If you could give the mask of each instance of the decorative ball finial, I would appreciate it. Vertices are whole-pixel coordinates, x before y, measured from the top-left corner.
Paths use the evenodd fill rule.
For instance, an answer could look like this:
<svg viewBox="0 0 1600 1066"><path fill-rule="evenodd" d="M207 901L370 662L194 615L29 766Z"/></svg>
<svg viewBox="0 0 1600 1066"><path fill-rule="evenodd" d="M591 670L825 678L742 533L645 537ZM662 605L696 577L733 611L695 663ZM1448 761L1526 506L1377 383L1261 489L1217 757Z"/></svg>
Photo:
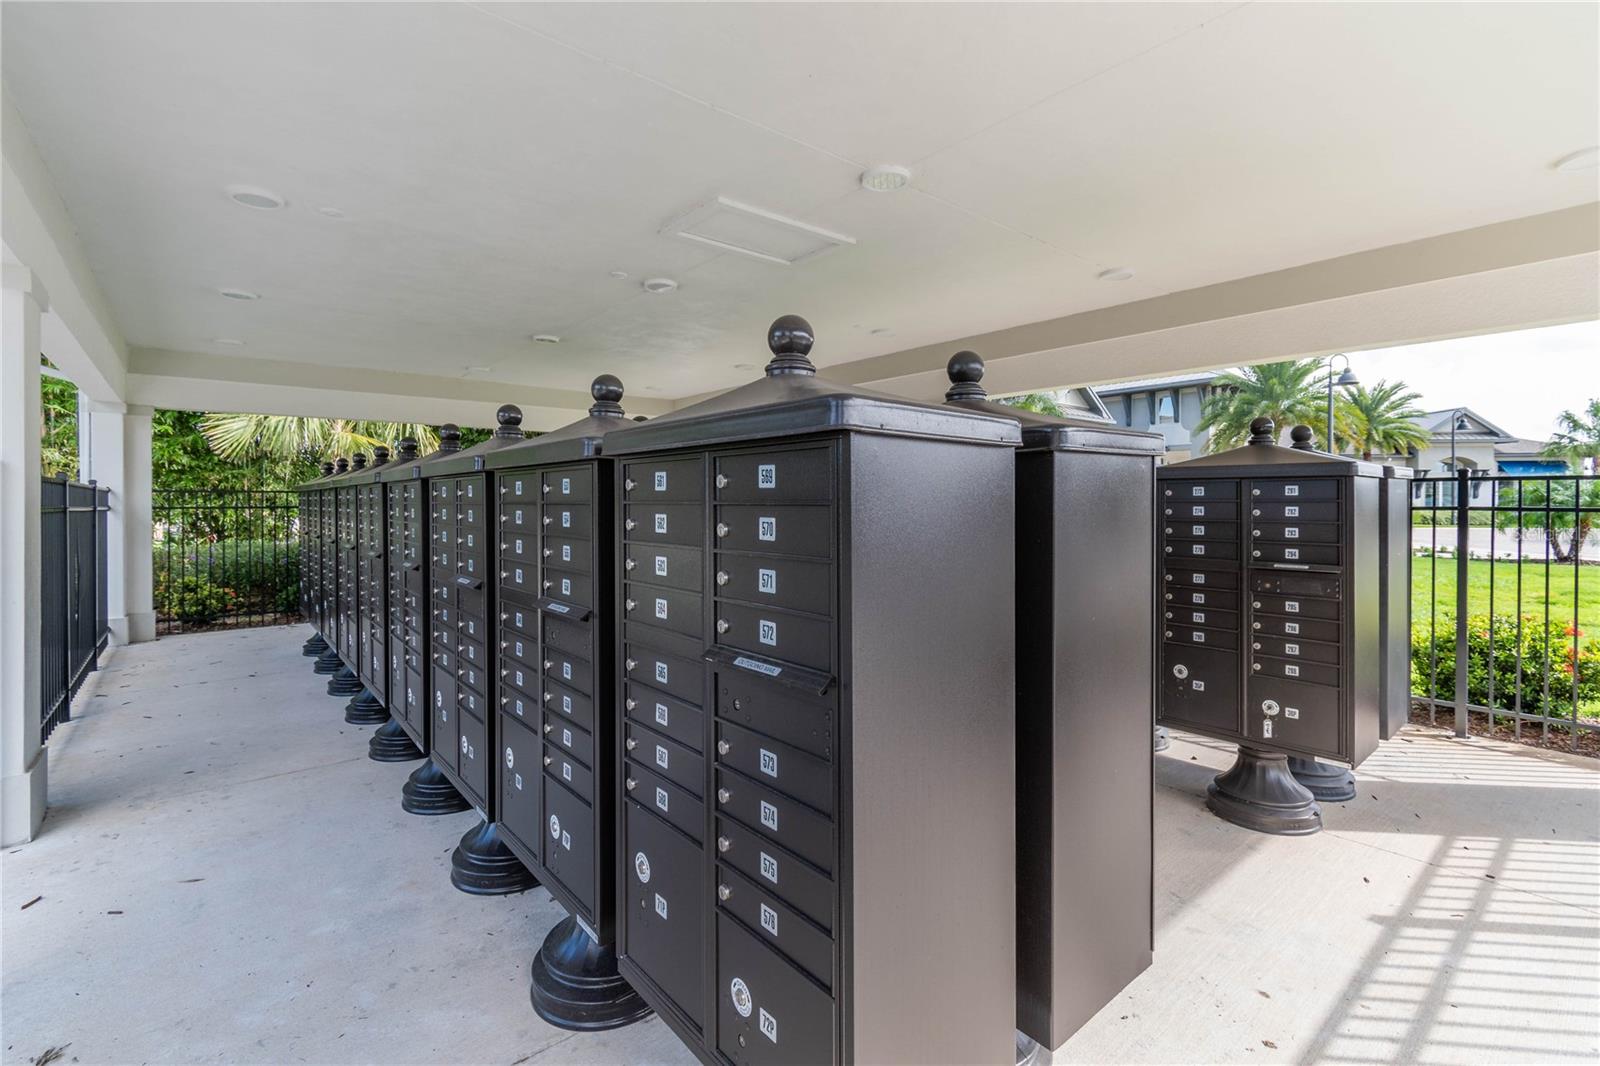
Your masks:
<svg viewBox="0 0 1600 1066"><path fill-rule="evenodd" d="M985 364L980 356L969 350L962 350L952 356L947 364L947 374L952 384L945 397L947 401L970 400L983 400L988 395L980 383L985 371Z"/></svg>
<svg viewBox="0 0 1600 1066"><path fill-rule="evenodd" d="M518 406L507 403L498 408L496 416L498 425L494 435L498 438L522 439L524 435L520 429L523 414Z"/></svg>
<svg viewBox="0 0 1600 1066"><path fill-rule="evenodd" d="M1253 445L1269 445L1274 443L1275 437L1275 423L1270 417L1258 417L1250 422L1250 436L1247 443Z"/></svg>
<svg viewBox="0 0 1600 1066"><path fill-rule="evenodd" d="M610 374L601 374L594 379L591 386L591 394L595 402L588 411L590 415L596 417L624 417L624 411L620 403L624 393L623 386L619 378Z"/></svg>
<svg viewBox="0 0 1600 1066"><path fill-rule="evenodd" d="M458 425L451 423L442 424L439 431L440 444L438 451L443 452L455 452L461 449L460 439L461 433Z"/></svg>
<svg viewBox="0 0 1600 1066"><path fill-rule="evenodd" d="M364 469L367 465L367 456L361 452L356 452L353 457L353 469L358 470Z"/></svg>
<svg viewBox="0 0 1600 1066"><path fill-rule="evenodd" d="M768 376L787 373L815 374L815 367L807 357L814 344L814 333L809 322L797 315L784 315L775 320L769 328L768 343L774 358L764 368Z"/></svg>
<svg viewBox="0 0 1600 1066"><path fill-rule="evenodd" d="M384 445L380 444L374 447L374 466L382 465L388 462L391 453L389 448Z"/></svg>
<svg viewBox="0 0 1600 1066"><path fill-rule="evenodd" d="M1313 443L1314 431L1307 425L1296 425L1290 430L1291 447L1298 450L1309 451L1316 451Z"/></svg>
<svg viewBox="0 0 1600 1066"><path fill-rule="evenodd" d="M416 439L410 436L401 439L398 443L399 453L398 458L401 460L407 460L414 459L418 456L419 446Z"/></svg>
<svg viewBox="0 0 1600 1066"><path fill-rule="evenodd" d="M338 457L335 461L335 472L341 474L347 472L349 468L349 462L343 457Z"/></svg>
<svg viewBox="0 0 1600 1066"><path fill-rule="evenodd" d="M320 467L321 472L324 477L333 475L335 468L334 463L330 461L324 461Z"/></svg>

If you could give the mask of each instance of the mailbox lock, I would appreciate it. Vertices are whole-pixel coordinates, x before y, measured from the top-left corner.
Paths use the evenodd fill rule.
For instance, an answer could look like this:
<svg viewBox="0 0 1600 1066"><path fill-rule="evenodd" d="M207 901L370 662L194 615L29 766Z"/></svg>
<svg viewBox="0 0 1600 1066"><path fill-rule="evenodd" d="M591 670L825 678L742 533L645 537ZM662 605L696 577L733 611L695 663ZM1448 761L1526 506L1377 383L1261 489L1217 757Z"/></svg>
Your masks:
<svg viewBox="0 0 1600 1066"><path fill-rule="evenodd" d="M1252 649L1257 651L1261 650L1261 644L1258 642L1252 642Z"/></svg>
<svg viewBox="0 0 1600 1066"><path fill-rule="evenodd" d="M1261 515L1261 511L1258 509L1252 509L1252 517L1258 517Z"/></svg>
<svg viewBox="0 0 1600 1066"><path fill-rule="evenodd" d="M627 750L632 751L637 747L637 742L636 738L628 737L625 743Z"/></svg>
<svg viewBox="0 0 1600 1066"><path fill-rule="evenodd" d="M543 726L543 730L546 734L553 732L553 723L546 722Z"/></svg>
<svg viewBox="0 0 1600 1066"><path fill-rule="evenodd" d="M728 803L731 797L731 794L729 790L725 788L719 788L717 795L718 802L722 804Z"/></svg>
<svg viewBox="0 0 1600 1066"><path fill-rule="evenodd" d="M719 619L716 626L718 634L724 634L731 628L731 624L724 619Z"/></svg>
<svg viewBox="0 0 1600 1066"><path fill-rule="evenodd" d="M1164 580L1168 582L1172 582L1172 574L1168 573L1164 575Z"/></svg>
<svg viewBox="0 0 1600 1066"><path fill-rule="evenodd" d="M637 606L637 602L632 599L626 599L624 603L625 611L630 612Z"/></svg>
<svg viewBox="0 0 1600 1066"><path fill-rule="evenodd" d="M1258 621L1252 623L1252 628L1256 630L1261 629L1261 623Z"/></svg>
<svg viewBox="0 0 1600 1066"><path fill-rule="evenodd" d="M625 490L632 491L636 486L636 483L633 479L629 478L624 481Z"/></svg>
<svg viewBox="0 0 1600 1066"><path fill-rule="evenodd" d="M547 703L552 699L552 693L546 690L543 694L543 701Z"/></svg>
<svg viewBox="0 0 1600 1066"><path fill-rule="evenodd" d="M1167 535L1171 535L1173 531L1171 527L1164 527L1163 533Z"/></svg>
<svg viewBox="0 0 1600 1066"><path fill-rule="evenodd" d="M1252 607L1255 609L1259 609L1263 606L1260 601L1252 601Z"/></svg>
<svg viewBox="0 0 1600 1066"><path fill-rule="evenodd" d="M1169 592L1165 594L1164 598L1169 601L1173 599L1173 594Z"/></svg>
<svg viewBox="0 0 1600 1066"><path fill-rule="evenodd" d="M550 485L546 483L542 485L541 492L547 494L550 490ZM502 486L502 492L504 492L504 488Z"/></svg>
<svg viewBox="0 0 1600 1066"><path fill-rule="evenodd" d="M1252 550L1252 557L1257 558L1261 556L1260 550Z"/></svg>
<svg viewBox="0 0 1600 1066"><path fill-rule="evenodd" d="M1261 669L1261 665L1258 663L1252 663L1251 666L1253 671L1258 671Z"/></svg>
<svg viewBox="0 0 1600 1066"><path fill-rule="evenodd" d="M553 583L552 581L547 579L542 582L542 586L544 589L548 589L552 587Z"/></svg>
<svg viewBox="0 0 1600 1066"><path fill-rule="evenodd" d="M1164 630L1164 637L1170 639L1173 635L1172 630Z"/></svg>
<svg viewBox="0 0 1600 1066"><path fill-rule="evenodd" d="M723 740L719 740L717 744L717 751L719 755L727 755L731 750L731 744L725 739Z"/></svg>
<svg viewBox="0 0 1600 1066"><path fill-rule="evenodd" d="M731 840L725 836L719 836L717 840L717 847L720 852L726 852L731 848L732 844Z"/></svg>
<svg viewBox="0 0 1600 1066"><path fill-rule="evenodd" d="M1172 669L1174 676L1181 680L1188 677L1189 671L1186 665L1180 663L1174 665Z"/></svg>
<svg viewBox="0 0 1600 1066"><path fill-rule="evenodd" d="M1168 554L1172 553L1172 547L1169 545L1164 547L1164 552Z"/></svg>
<svg viewBox="0 0 1600 1066"><path fill-rule="evenodd" d="M630 658L625 660L625 666L628 671L635 669L638 664L636 660Z"/></svg>
<svg viewBox="0 0 1600 1066"><path fill-rule="evenodd" d="M729 484L729 479L723 474L719 473L716 477L715 482L717 488L724 488Z"/></svg>
<svg viewBox="0 0 1600 1066"><path fill-rule="evenodd" d="M1252 536L1257 537L1261 536L1261 530L1257 529L1252 529Z"/></svg>
<svg viewBox="0 0 1600 1066"><path fill-rule="evenodd" d="M1170 619L1173 617L1172 612L1168 611L1165 614L1165 618Z"/></svg>
<svg viewBox="0 0 1600 1066"><path fill-rule="evenodd" d="M554 663L550 660L543 660L543 668L547 670L551 668Z"/></svg>
<svg viewBox="0 0 1600 1066"><path fill-rule="evenodd" d="M626 709L631 711L637 707L637 701L632 697L626 699L625 703Z"/></svg>
<svg viewBox="0 0 1600 1066"><path fill-rule="evenodd" d="M553 760L551 756L547 755L543 757L543 764L547 766L551 765Z"/></svg>
<svg viewBox="0 0 1600 1066"><path fill-rule="evenodd" d="M635 789L637 785L637 781L630 777L625 780L625 786L627 790L631 791Z"/></svg>
<svg viewBox="0 0 1600 1066"><path fill-rule="evenodd" d="M731 897L732 891L728 885L724 884L719 884L717 892L720 900L726 901Z"/></svg>
<svg viewBox="0 0 1600 1066"><path fill-rule="evenodd" d="M541 520L543 525L549 525L552 520L551 516L545 514Z"/></svg>
<svg viewBox="0 0 1600 1066"><path fill-rule="evenodd" d="M730 579L730 577L727 572L719 570L716 575L716 581L719 586L727 584Z"/></svg>
<svg viewBox="0 0 1600 1066"><path fill-rule="evenodd" d="M1274 716L1279 713L1280 707L1276 700L1266 699L1261 704L1262 711L1269 716Z"/></svg>
<svg viewBox="0 0 1600 1066"><path fill-rule="evenodd" d="M1252 496L1260 496L1260 489L1255 487L1252 491Z"/></svg>
<svg viewBox="0 0 1600 1066"><path fill-rule="evenodd" d="M716 527L716 535L720 538L726 537L730 531L730 527L723 523L718 523Z"/></svg>
<svg viewBox="0 0 1600 1066"><path fill-rule="evenodd" d="M624 525L625 529L630 531L635 528L637 523L632 518L626 519ZM548 518L546 520L548 523Z"/></svg>
<svg viewBox="0 0 1600 1066"><path fill-rule="evenodd" d="M625 560L625 569L630 571L636 567L636 561L630 558Z"/></svg>

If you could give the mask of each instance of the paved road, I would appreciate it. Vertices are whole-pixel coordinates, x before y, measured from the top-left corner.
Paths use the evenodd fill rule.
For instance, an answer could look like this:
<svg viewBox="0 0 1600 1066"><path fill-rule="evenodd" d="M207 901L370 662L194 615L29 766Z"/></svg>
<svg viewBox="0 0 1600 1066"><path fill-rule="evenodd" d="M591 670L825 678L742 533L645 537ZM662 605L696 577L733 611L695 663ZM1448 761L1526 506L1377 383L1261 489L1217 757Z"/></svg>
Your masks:
<svg viewBox="0 0 1600 1066"><path fill-rule="evenodd" d="M1473 527L1469 531L1469 553L1487 558L1491 551L1491 532L1493 536L1493 555L1498 558L1516 558L1519 553L1519 542L1514 531L1493 531L1488 528ZM1435 529L1426 527L1414 527L1412 533L1413 548L1427 548L1437 544L1440 549L1454 550L1456 539L1456 527L1437 527L1437 542L1434 538ZM1525 533L1520 543L1520 555L1525 560L1540 560L1546 557L1545 539L1537 532ZM1580 558L1587 562L1600 562L1600 532L1588 537L1580 552Z"/></svg>

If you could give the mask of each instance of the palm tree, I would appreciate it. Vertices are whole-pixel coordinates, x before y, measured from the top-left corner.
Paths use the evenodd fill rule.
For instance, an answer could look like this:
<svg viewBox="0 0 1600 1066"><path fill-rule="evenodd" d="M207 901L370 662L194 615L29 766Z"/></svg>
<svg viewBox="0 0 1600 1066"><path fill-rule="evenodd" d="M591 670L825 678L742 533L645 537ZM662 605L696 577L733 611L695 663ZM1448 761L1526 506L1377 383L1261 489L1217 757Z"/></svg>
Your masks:
<svg viewBox="0 0 1600 1066"><path fill-rule="evenodd" d="M423 455L437 448L437 433L430 425L361 420L329 419L263 415L214 413L203 416L199 427L212 451L231 462L245 462L256 459L288 466L300 462L371 451L381 443L393 449L400 438L415 438Z"/></svg>
<svg viewBox="0 0 1600 1066"><path fill-rule="evenodd" d="M1335 434L1361 454L1364 460L1372 460L1374 454L1405 455L1412 447L1420 448L1428 443L1430 436L1415 420L1424 413L1412 404L1421 398L1403 383L1381 380L1370 389L1361 385L1349 386L1335 409Z"/></svg>
<svg viewBox="0 0 1600 1066"><path fill-rule="evenodd" d="M1565 459L1572 473L1582 473L1584 459L1593 460L1600 469L1600 399L1591 399L1580 413L1564 410L1556 421L1561 430L1554 434L1542 451L1545 456Z"/></svg>
<svg viewBox="0 0 1600 1066"><path fill-rule="evenodd" d="M1243 444L1249 436L1249 422L1259 417L1271 417L1280 432L1293 424L1321 425L1325 408L1325 378L1320 385L1317 379L1323 363L1318 358L1261 364L1223 373L1213 380L1211 393L1205 400L1197 430L1210 430L1210 450L1219 451Z"/></svg>
<svg viewBox="0 0 1600 1066"><path fill-rule="evenodd" d="M1066 413L1052 396L1046 393L1028 393L1011 397L1001 398L997 402L1007 406L1055 417L1067 417Z"/></svg>

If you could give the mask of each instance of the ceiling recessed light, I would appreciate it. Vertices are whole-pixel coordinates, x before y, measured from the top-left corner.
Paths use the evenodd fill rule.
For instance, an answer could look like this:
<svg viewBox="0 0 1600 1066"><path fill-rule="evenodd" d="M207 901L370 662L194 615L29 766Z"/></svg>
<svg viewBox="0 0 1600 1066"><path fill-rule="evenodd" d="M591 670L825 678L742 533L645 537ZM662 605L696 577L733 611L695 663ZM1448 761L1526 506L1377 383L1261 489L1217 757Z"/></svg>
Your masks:
<svg viewBox="0 0 1600 1066"><path fill-rule="evenodd" d="M330 218L337 219L342 219L346 217L346 213L337 207L329 206L318 207L318 213Z"/></svg>
<svg viewBox="0 0 1600 1066"><path fill-rule="evenodd" d="M860 185L870 191L882 193L898 191L910 185L912 176L908 168L896 165L880 165L867 168L860 176Z"/></svg>
<svg viewBox="0 0 1600 1066"><path fill-rule="evenodd" d="M211 343L218 345L229 346L243 346L245 342L241 339L221 337L211 338Z"/></svg>
<svg viewBox="0 0 1600 1066"><path fill-rule="evenodd" d="M270 190L256 186L242 185L231 185L225 190L230 199L243 206L261 210L273 210L286 206L286 200Z"/></svg>
<svg viewBox="0 0 1600 1066"><path fill-rule="evenodd" d="M737 363L733 365L733 369L746 370L751 370L755 368L753 363Z"/></svg>
<svg viewBox="0 0 1600 1066"><path fill-rule="evenodd" d="M1571 153L1563 157L1552 164L1553 169L1564 172L1568 172L1594 169L1600 165L1600 147L1591 146Z"/></svg>
<svg viewBox="0 0 1600 1066"><path fill-rule="evenodd" d="M245 301L251 301L260 299L260 295L252 291L234 288L222 288L217 291L223 296L230 299Z"/></svg>
<svg viewBox="0 0 1600 1066"><path fill-rule="evenodd" d="M1102 271L1095 276L1100 280L1111 281L1125 281L1134 277L1134 271L1127 267L1114 267Z"/></svg>
<svg viewBox="0 0 1600 1066"><path fill-rule="evenodd" d="M558 344L561 338L559 336L550 334L537 334L532 336L532 341L545 344Z"/></svg>
<svg viewBox="0 0 1600 1066"><path fill-rule="evenodd" d="M655 294L663 294L672 292L678 288L678 282L670 278L659 277L648 279L642 282L642 288L647 292Z"/></svg>
<svg viewBox="0 0 1600 1066"><path fill-rule="evenodd" d="M630 276L626 271L618 270L614 270L609 273L609 277L614 280L625 280Z"/></svg>

